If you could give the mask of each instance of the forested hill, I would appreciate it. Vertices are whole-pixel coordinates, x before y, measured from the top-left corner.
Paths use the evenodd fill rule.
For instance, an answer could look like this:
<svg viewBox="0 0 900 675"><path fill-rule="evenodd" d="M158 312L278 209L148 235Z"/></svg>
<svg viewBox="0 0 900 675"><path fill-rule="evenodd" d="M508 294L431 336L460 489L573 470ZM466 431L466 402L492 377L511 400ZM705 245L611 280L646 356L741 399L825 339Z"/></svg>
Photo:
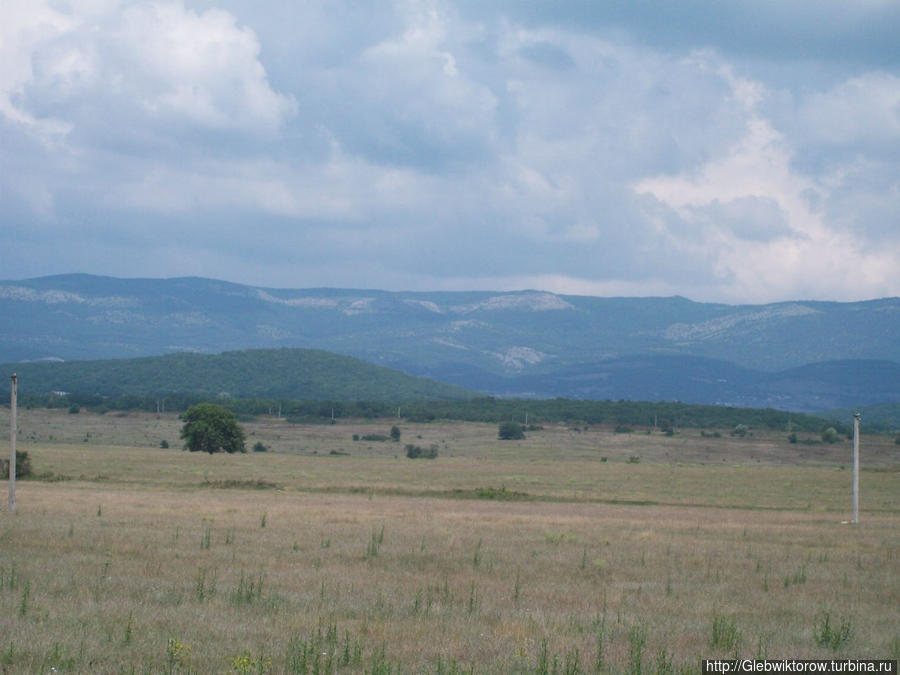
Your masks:
<svg viewBox="0 0 900 675"><path fill-rule="evenodd" d="M474 394L464 389L367 363L358 359L318 350L285 348L281 349L235 351L214 355L187 353L130 359L6 364L3 371L19 375L19 393L43 395L54 391L114 397L127 396L149 397L183 394L211 397L274 398L313 400L402 402L428 400L457 400L471 398ZM5 378L0 386L9 391L9 380Z"/></svg>

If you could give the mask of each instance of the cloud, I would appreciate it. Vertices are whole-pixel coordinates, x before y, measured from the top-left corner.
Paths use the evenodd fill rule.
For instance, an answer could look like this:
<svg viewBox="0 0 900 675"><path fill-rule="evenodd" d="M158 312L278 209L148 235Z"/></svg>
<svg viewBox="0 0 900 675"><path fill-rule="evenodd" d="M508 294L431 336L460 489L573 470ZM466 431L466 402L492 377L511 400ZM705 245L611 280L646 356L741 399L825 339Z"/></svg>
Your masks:
<svg viewBox="0 0 900 675"><path fill-rule="evenodd" d="M246 27L239 27L231 13L213 9L196 14L175 3L130 6L123 14L112 35L110 49L121 59L134 65L125 75L112 58L105 61L107 82L112 82L120 95L133 96L148 115L187 120L201 127L244 131L255 134L276 133L286 118L297 110L293 97L274 92L258 59L260 47L253 31Z"/></svg>
<svg viewBox="0 0 900 675"><path fill-rule="evenodd" d="M549 42L541 41L523 46L519 49L519 54L525 58L530 60L539 65L556 70L565 70L574 66L574 62L572 58L566 50Z"/></svg>
<svg viewBox="0 0 900 675"><path fill-rule="evenodd" d="M803 101L798 112L798 125L805 129L810 141L830 145L858 148L861 143L870 151L877 150L879 146L896 154L900 147L900 78L890 73L875 71L850 78L823 92L815 92Z"/></svg>
<svg viewBox="0 0 900 675"><path fill-rule="evenodd" d="M778 61L809 60L881 67L900 64L900 49L894 30L900 21L900 6L889 0L877 0L847 3L842 0L797 0L787 3L780 0L693 0L687 3L672 2L656 3L651 6L626 0L611 0L600 3L593 0L571 0L563 4L552 0L536 0L525 3L515 0L497 0L487 3L476 0L460 0L469 15L501 17L529 28L551 26L582 34L627 35L634 41L660 49L682 53L698 48L711 48L721 53L743 58L759 58Z"/></svg>
<svg viewBox="0 0 900 675"><path fill-rule="evenodd" d="M796 232L790 228L784 212L776 199L766 196L743 196L724 202L717 198L705 206L692 209L690 219L704 223L705 228L713 230L720 228L731 232L737 239L753 242L770 242L795 236Z"/></svg>
<svg viewBox="0 0 900 675"><path fill-rule="evenodd" d="M348 107L334 100L338 115L330 124L346 151L360 154L369 160L395 166L412 166L424 171L441 171L488 159L493 151L497 99L489 87L477 79L457 57L461 44L478 29L459 24L453 16L427 4L424 9L412 4L403 11L404 29L364 49L335 74L341 95L353 97L358 106Z"/></svg>
<svg viewBox="0 0 900 675"><path fill-rule="evenodd" d="M635 192L651 195L672 211L660 222L660 232L672 242L673 248L694 257L702 246L714 255L717 276L734 297L754 296L769 300L799 292L828 293L831 298L848 298L864 289L867 294L877 295L895 288L900 277L891 264L900 249L895 241L885 249L877 250L865 246L846 228L836 228L816 205L823 195L830 195L834 188L794 170L791 146L755 109L765 92L759 84L732 77L736 100L742 101L749 113L745 136L720 156L691 171L645 179L634 184ZM852 282L854 290L848 295L847 284Z"/></svg>
<svg viewBox="0 0 900 675"><path fill-rule="evenodd" d="M0 198L4 206L3 239L14 261L6 274L23 276L79 270L121 274L201 274L266 285L413 288L537 287L562 292L680 294L703 300L756 301L798 298L856 298L900 293L896 263L900 245L900 57L885 25L898 10L892 3L750 2L667 4L649 10L638 3L406 1L370 5L333 0L99 1L6 3L0 11ZM819 54L828 41L846 48Z"/></svg>
<svg viewBox="0 0 900 675"><path fill-rule="evenodd" d="M64 135L73 131L99 137L117 117L127 117L131 123L159 135L183 125L195 131L212 130L264 135L277 134L285 121L297 112L294 97L274 92L258 59L260 47L253 30L237 25L233 15L213 8L197 14L178 3L130 4L108 3L55 10L37 1L26 10L14 7L4 29L2 82L0 112L9 120Z"/></svg>

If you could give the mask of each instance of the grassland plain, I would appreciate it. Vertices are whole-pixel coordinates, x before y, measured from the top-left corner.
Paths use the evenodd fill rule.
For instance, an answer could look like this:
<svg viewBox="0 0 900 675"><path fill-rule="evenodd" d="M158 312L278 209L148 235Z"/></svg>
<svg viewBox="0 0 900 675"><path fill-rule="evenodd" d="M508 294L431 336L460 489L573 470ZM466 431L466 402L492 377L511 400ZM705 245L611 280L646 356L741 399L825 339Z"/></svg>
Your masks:
<svg viewBox="0 0 900 675"><path fill-rule="evenodd" d="M202 456L181 452L175 415L70 415L63 411L21 410L19 448L28 451L39 479L19 482L16 514L0 513L0 666L7 672L374 672L437 673L696 672L701 656L900 657L900 461L892 438L863 436L862 523L842 526L849 513L849 444L788 444L785 433L716 438L699 432L614 434L610 429L551 426L517 442L496 440L496 426L452 423L403 424L401 443L352 441L353 434L386 433L392 422L297 427L272 418L246 424L250 445L261 440L271 451L237 456ZM437 460L407 460L401 447L407 442L440 447Z"/></svg>

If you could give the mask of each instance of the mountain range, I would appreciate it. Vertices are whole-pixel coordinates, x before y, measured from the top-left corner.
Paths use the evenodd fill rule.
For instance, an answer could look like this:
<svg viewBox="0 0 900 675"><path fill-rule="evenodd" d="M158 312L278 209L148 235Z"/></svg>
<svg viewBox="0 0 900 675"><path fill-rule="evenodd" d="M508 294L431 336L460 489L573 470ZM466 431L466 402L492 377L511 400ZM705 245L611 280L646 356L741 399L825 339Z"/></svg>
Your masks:
<svg viewBox="0 0 900 675"><path fill-rule="evenodd" d="M126 279L74 274L0 282L0 362L122 358L190 352L212 354L230 350L295 347L325 350L482 392L501 396L663 400L810 411L900 401L900 297L847 303L800 301L760 305L703 304L683 298L607 298L553 294L539 291L399 292L339 289L271 289L200 278Z"/></svg>

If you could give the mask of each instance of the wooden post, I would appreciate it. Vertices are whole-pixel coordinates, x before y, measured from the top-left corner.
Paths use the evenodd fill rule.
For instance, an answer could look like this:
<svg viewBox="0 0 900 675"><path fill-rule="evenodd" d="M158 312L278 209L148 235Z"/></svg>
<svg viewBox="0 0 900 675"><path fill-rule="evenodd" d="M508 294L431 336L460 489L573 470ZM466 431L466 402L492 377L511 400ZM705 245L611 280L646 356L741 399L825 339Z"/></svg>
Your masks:
<svg viewBox="0 0 900 675"><path fill-rule="evenodd" d="M17 375L12 373L11 378L10 430L10 443L11 447L9 465L9 508L10 512L15 512L15 492L16 466L17 414Z"/></svg>

